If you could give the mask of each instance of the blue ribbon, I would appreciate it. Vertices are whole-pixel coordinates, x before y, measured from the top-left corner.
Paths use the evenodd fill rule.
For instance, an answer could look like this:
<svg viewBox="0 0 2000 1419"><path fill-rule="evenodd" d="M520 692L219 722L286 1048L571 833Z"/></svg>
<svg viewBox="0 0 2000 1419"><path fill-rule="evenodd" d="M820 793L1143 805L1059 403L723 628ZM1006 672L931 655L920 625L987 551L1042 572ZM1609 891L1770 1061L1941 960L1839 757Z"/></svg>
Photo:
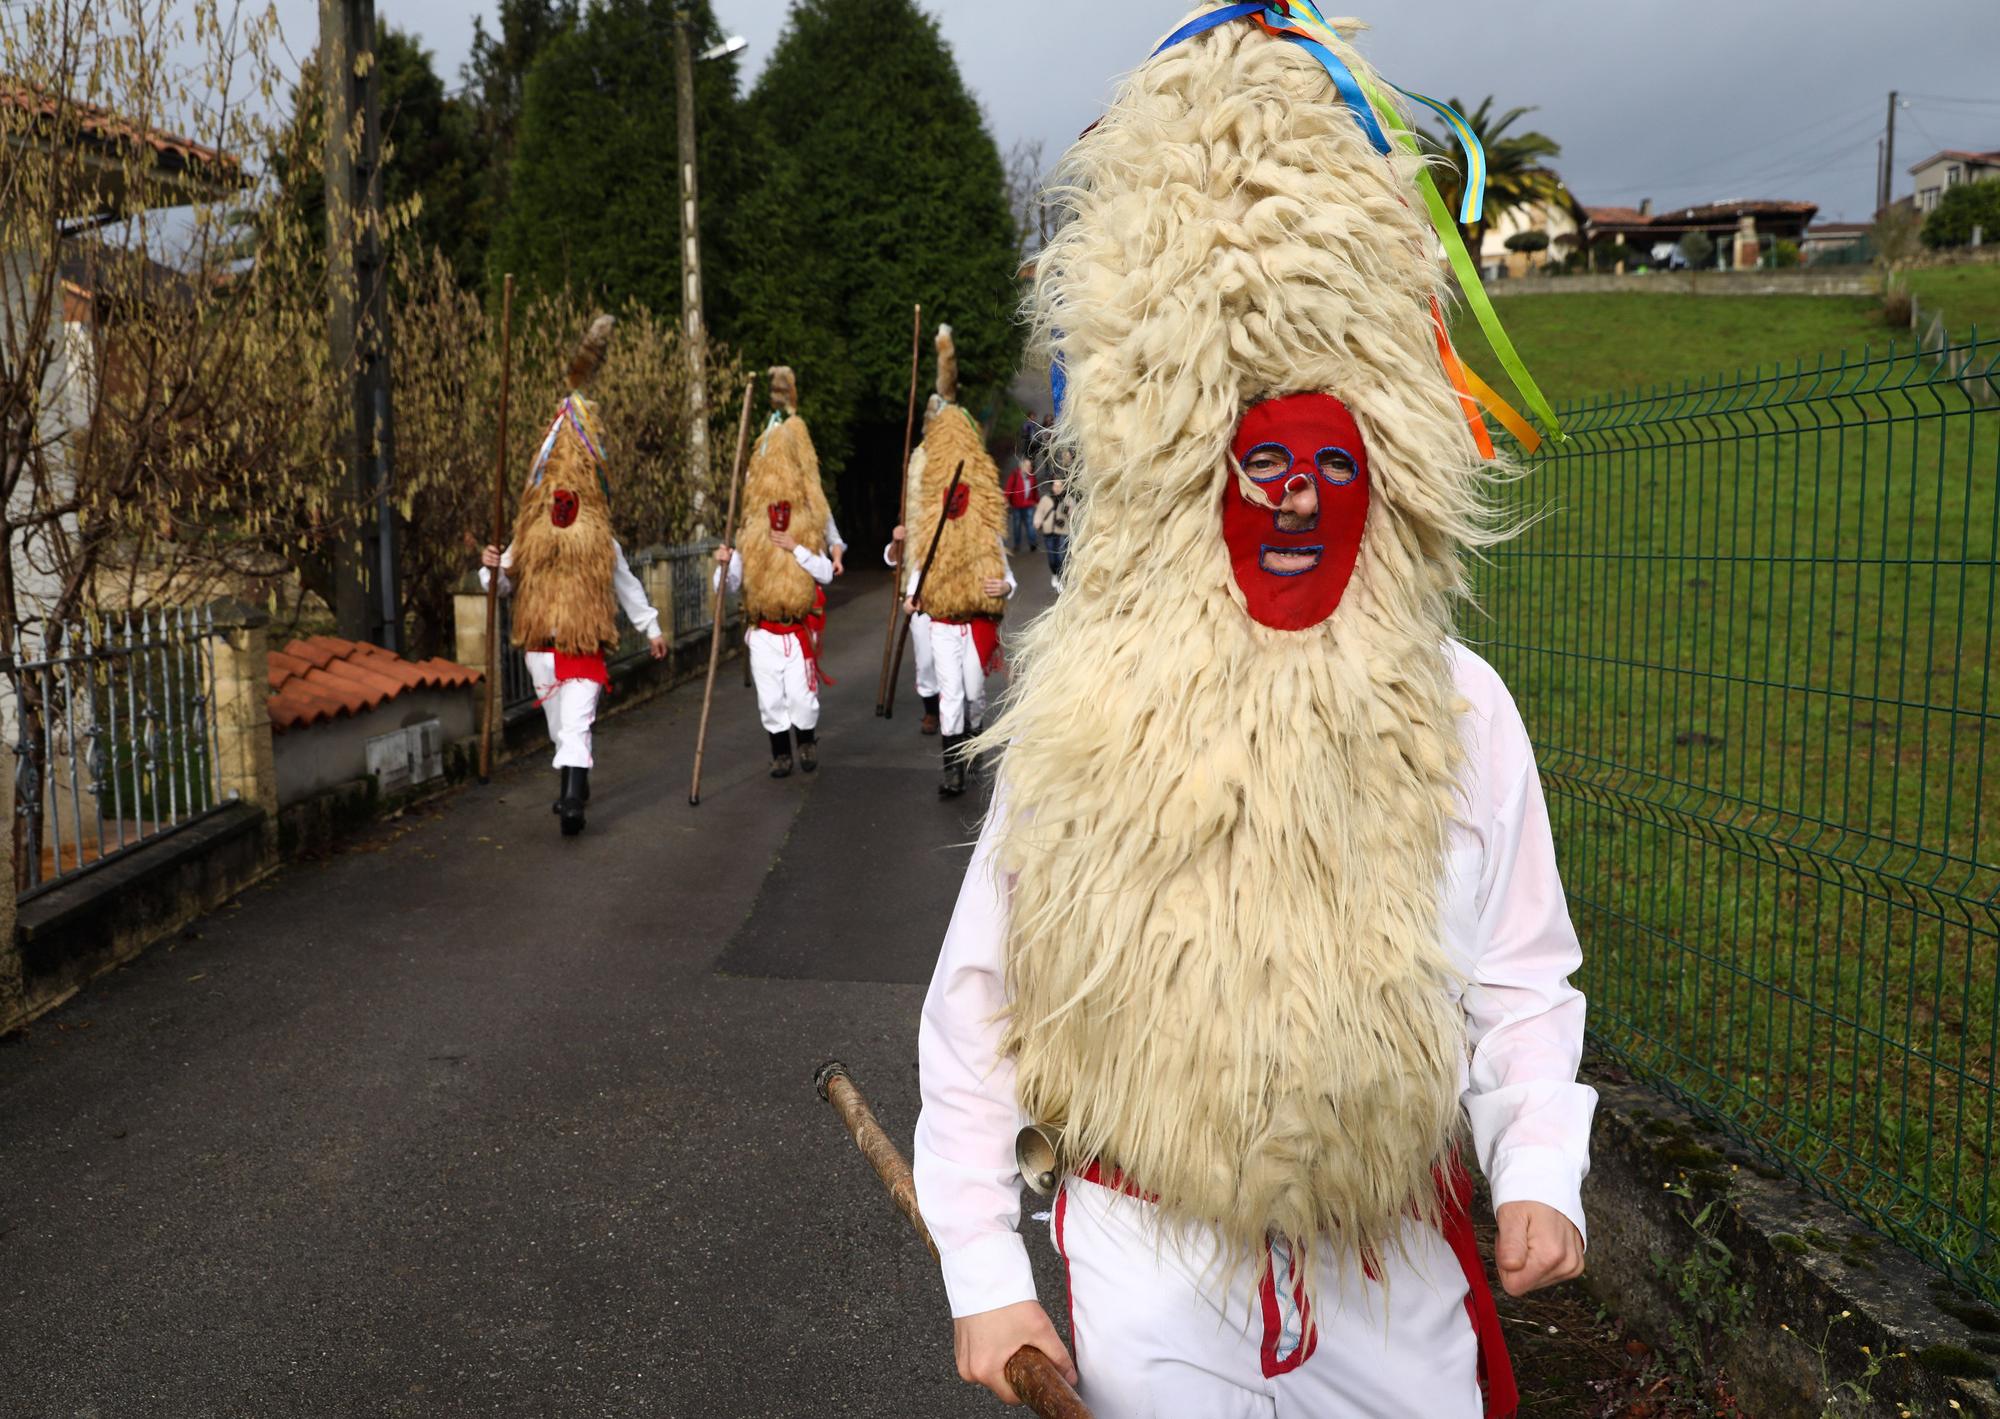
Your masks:
<svg viewBox="0 0 2000 1419"><path fill-rule="evenodd" d="M1378 153L1388 155L1390 144L1355 77L1342 60L1322 43L1288 28L1292 17L1277 4L1237 3L1189 21L1160 44L1153 57L1192 38L1238 19L1256 18L1288 40L1303 46L1326 70L1340 96Z"/></svg>

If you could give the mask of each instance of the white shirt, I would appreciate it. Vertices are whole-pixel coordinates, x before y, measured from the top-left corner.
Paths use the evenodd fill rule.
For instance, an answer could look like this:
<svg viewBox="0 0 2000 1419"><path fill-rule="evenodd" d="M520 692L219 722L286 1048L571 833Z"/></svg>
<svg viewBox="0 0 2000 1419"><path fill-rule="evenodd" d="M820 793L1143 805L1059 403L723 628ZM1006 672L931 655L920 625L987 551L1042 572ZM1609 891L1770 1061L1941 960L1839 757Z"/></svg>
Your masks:
<svg viewBox="0 0 2000 1419"><path fill-rule="evenodd" d="M1470 1055L1460 1075L1474 1148L1496 1204L1534 1200L1556 1208L1584 1233L1581 1199L1596 1092L1575 1080L1583 1046L1585 1001L1566 979L1582 962L1559 877L1550 827L1528 735L1504 683L1482 659L1456 643L1452 648L1457 688L1470 706L1460 725L1467 756L1461 778L1459 815L1450 826L1440 931L1466 985L1460 994ZM924 1005L919 1044L922 1109L915 1132L914 1169L921 1209L938 1248L953 1315L959 1318L1036 1297L1027 1251L1018 1231L1020 1182L1014 1155L1014 1136L1028 1121L1016 1101L1014 1062L1000 1056L1007 899L991 865L1002 802L996 797L967 872Z"/></svg>
<svg viewBox="0 0 2000 1419"><path fill-rule="evenodd" d="M614 539L613 589L620 608L635 630L648 641L659 636L659 613L648 601L643 585L631 570L621 548ZM511 545L502 553L499 593L502 597L512 596L513 584L507 573L513 564L513 549ZM490 570L482 566L478 572L482 590L489 586Z"/></svg>
<svg viewBox="0 0 2000 1419"><path fill-rule="evenodd" d="M804 545L796 545L793 549L793 555L799 564L817 583L824 585L829 584L833 578L833 565L829 556L811 553ZM743 576L743 564L740 551L733 549L727 570L728 577L727 590L733 594L741 589ZM722 574L718 569L717 578Z"/></svg>

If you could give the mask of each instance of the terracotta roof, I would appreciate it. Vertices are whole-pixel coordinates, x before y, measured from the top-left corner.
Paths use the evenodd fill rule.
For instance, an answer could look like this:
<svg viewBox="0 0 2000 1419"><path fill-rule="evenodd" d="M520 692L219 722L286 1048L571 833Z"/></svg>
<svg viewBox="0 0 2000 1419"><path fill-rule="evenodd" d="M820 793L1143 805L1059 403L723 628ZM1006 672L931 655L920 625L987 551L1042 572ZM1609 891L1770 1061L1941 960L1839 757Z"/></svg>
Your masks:
<svg viewBox="0 0 2000 1419"><path fill-rule="evenodd" d="M1765 215L1802 215L1809 218L1818 212L1816 203L1765 199L1735 199L1701 204L1655 215L1652 220L1655 225L1678 225L1688 223L1731 221L1744 214Z"/></svg>
<svg viewBox="0 0 2000 1419"><path fill-rule="evenodd" d="M1642 226L1651 223L1651 217L1635 208L1618 206L1586 207L1584 213L1589 222L1596 226Z"/></svg>
<svg viewBox="0 0 2000 1419"><path fill-rule="evenodd" d="M1950 160L1990 166L2000 166L2000 150L1981 152L1948 149L1942 150L1911 166L1908 171L1913 174L1939 161Z"/></svg>
<svg viewBox="0 0 2000 1419"><path fill-rule="evenodd" d="M1816 222L1807 228L1805 235L1809 237L1853 235L1866 233L1872 230L1871 224L1855 222Z"/></svg>
<svg viewBox="0 0 2000 1419"><path fill-rule="evenodd" d="M142 141L163 157L171 157L186 165L208 165L234 169L238 167L237 159L194 141L140 124L102 107L76 100L65 100L53 94L15 82L0 85L0 105L44 118L53 118L66 107L85 134L104 142Z"/></svg>
<svg viewBox="0 0 2000 1419"><path fill-rule="evenodd" d="M269 713L274 730L282 731L371 710L411 690L476 686L483 678L480 672L439 658L413 663L377 646L326 636L298 639L269 655Z"/></svg>

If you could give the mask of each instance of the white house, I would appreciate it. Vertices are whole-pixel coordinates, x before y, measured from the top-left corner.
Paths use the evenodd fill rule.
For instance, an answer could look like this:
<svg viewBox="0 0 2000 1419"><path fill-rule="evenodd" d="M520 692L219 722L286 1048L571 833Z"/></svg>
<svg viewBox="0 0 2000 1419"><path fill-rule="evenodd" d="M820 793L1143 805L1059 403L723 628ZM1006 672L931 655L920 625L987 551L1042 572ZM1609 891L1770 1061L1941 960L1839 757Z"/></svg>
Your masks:
<svg viewBox="0 0 2000 1419"><path fill-rule="evenodd" d="M1914 179L1914 201L1917 212L1927 213L1935 209L1944 194L1949 188L1967 183L2000 179L2000 150L1981 152L1958 150L1943 150L1908 168Z"/></svg>

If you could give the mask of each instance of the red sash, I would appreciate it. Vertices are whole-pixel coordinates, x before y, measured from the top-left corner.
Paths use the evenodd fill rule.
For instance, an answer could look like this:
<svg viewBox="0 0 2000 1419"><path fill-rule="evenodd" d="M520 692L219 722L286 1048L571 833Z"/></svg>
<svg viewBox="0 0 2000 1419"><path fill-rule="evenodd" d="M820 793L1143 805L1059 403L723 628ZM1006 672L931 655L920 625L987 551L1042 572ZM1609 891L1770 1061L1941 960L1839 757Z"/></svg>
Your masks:
<svg viewBox="0 0 2000 1419"><path fill-rule="evenodd" d="M993 617L975 617L962 620L955 620L933 617L935 621L945 625L969 627L982 670L990 674L1003 667L1000 639L1000 621Z"/></svg>
<svg viewBox="0 0 2000 1419"><path fill-rule="evenodd" d="M558 651L554 651L556 684L580 680L587 680L606 687L610 684L606 659L602 652L583 655L573 655Z"/></svg>

